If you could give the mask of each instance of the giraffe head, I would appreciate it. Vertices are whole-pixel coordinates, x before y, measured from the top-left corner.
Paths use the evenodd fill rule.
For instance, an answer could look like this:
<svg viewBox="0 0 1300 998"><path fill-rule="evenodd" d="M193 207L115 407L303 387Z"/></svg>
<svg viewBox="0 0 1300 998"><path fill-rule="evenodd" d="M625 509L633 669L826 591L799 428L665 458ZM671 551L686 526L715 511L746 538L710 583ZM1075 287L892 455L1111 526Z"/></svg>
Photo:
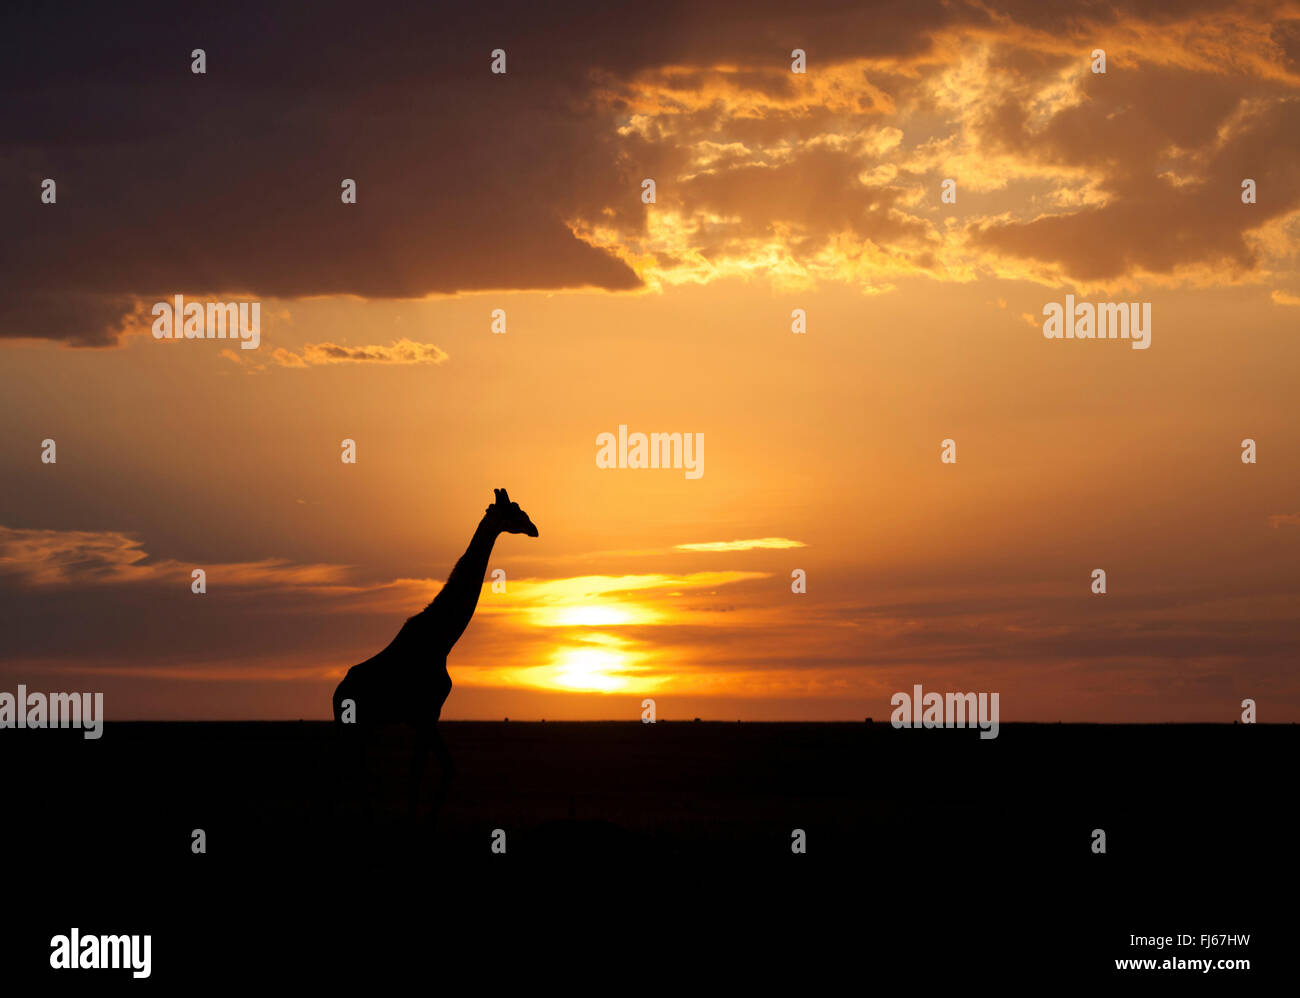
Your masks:
<svg viewBox="0 0 1300 998"><path fill-rule="evenodd" d="M516 503L511 501L505 489L494 489L496 499L486 510L486 517L501 533L514 533L534 537L538 537L538 530L529 517Z"/></svg>

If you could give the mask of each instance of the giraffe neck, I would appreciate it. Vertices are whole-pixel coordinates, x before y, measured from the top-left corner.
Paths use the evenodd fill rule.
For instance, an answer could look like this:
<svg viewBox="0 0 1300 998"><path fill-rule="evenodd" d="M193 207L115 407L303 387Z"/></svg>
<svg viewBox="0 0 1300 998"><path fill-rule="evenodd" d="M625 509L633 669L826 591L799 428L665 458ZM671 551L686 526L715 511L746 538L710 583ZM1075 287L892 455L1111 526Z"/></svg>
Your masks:
<svg viewBox="0 0 1300 998"><path fill-rule="evenodd" d="M457 562L442 589L421 616L421 623L428 625L426 634L434 652L445 656L467 627L477 606L491 553L499 531L484 518L480 522L465 552Z"/></svg>

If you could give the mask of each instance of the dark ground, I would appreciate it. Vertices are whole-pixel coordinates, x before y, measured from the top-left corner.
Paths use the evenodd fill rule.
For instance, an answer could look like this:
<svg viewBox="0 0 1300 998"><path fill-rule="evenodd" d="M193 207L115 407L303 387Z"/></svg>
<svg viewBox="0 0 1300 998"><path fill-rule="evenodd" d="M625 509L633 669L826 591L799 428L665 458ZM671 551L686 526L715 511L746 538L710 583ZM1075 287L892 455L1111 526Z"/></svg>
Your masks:
<svg viewBox="0 0 1300 998"><path fill-rule="evenodd" d="M154 977L124 985L170 989L200 981L361 977L375 990L400 970L416 970L428 991L446 974L467 974L499 990L502 975L575 987L586 976L647 985L774 982L790 974L815 994L841 981L1035 982L1149 980L1161 971L1115 972L1114 959L1150 956L1251 958L1253 970L1231 976L1234 993L1283 971L1294 984L1296 726L1198 726L1003 725L998 739L980 742L976 730L895 731L887 724L445 722L441 728L460 770L436 830L427 809L437 764L430 761L418 824L406 820L407 735L397 730L373 753L374 814L364 820L353 772L337 777L331 724L289 723L110 723L98 742L73 731L0 731L0 886L15 917L0 940L5 979L46 973L50 937L75 925L85 932L149 932L153 937ZM1129 945L1129 935L1251 933L1244 949L1146 951ZM1208 986L1214 976L1166 971L1165 986ZM195 827L207 831L207 855L190 852ZM790 852L795 827L807 831L807 855ZM1091 853L1092 829L1106 830L1107 854ZM506 833L506 855L489 850L497 827Z"/></svg>

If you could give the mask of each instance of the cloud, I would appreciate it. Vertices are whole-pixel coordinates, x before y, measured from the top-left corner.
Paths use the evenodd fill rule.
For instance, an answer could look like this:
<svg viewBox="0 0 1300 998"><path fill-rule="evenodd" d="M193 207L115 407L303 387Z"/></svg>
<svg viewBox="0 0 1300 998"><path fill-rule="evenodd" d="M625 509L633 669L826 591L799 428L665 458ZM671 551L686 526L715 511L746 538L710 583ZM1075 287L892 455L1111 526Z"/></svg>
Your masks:
<svg viewBox="0 0 1300 998"><path fill-rule="evenodd" d="M879 292L905 276L964 282L984 275L1092 290L1149 283L1207 285L1265 280L1275 267L1291 270L1300 210L1300 78L1295 61L1297 10L1210 3L1194 11L1096 9L1049 26L1050 13L1001 8L972 30L966 10L930 33L931 47L903 58L881 55L814 59L807 81L776 81L785 67L674 67L608 85L607 95L630 113L620 134L628 157L658 179L659 202L645 218L591 217L574 223L584 237L620 256L653 286L763 275L780 287L836 281ZM1274 193L1266 204L1242 205L1241 181L1247 176ZM1100 43L1109 51L1108 73L1091 74L1087 55ZM956 179L960 198L951 209L938 203L940 182Z"/></svg>
<svg viewBox="0 0 1300 998"><path fill-rule="evenodd" d="M0 183L15 195L0 202L0 227L8 234L0 248L0 336L49 338L87 347L116 343L133 301L245 292L262 299L339 295L400 299L486 290L637 289L642 283L622 261L579 240L562 219L581 201L611 202L634 190L620 173L611 117L584 107L572 79L578 68L541 65L529 53L565 39L569 29L522 10L504 15L512 30L511 74L491 75L489 53L502 42L496 16L459 20L453 42L440 9L366 16L366 56L344 25L356 12L330 3L310 20L286 4L274 16L255 8L163 17L163 4L128 4L111 18L91 8L54 17L31 9L8 21L7 31L28 41L3 68L7 124L0 142ZM188 54L198 37L208 53L207 75L190 73ZM56 52L76 50L77 72L47 71ZM40 203L41 180L56 180L57 204ZM345 178L357 183L357 204L344 205L339 195ZM57 27L69 48L44 42Z"/></svg>
<svg viewBox="0 0 1300 998"><path fill-rule="evenodd" d="M278 348L270 353L270 362L283 367L299 368L341 364L402 365L443 364L450 356L436 344L416 342L402 337L390 345L345 346L329 342L305 344L297 353L285 348ZM269 363L249 356L244 351L224 350L221 355L234 362L258 370L264 369Z"/></svg>
<svg viewBox="0 0 1300 998"><path fill-rule="evenodd" d="M1295 526L1300 527L1300 512L1295 513L1270 515L1268 518L1269 526L1275 529L1281 526Z"/></svg>
<svg viewBox="0 0 1300 998"><path fill-rule="evenodd" d="M903 276L967 282L983 274L1048 283L1237 282L1260 279L1295 246L1291 223L1300 207L1300 15L1281 2L1081 7L1019 2L876 5L799 12L720 0L664 5L634 32L599 3L571 3L562 19L511 0L488 16L460 18L451 37L438 8L366 13L364 52L338 27L355 12L327 1L309 18L295 8L236 3L228 9L160 17L156 2L58 13L30 6L10 19L10 33L26 42L0 70L8 101L0 154L0 229L0 337L53 339L84 347L118 343L139 300L240 290L265 299L347 295L393 299L494 290L594 288L613 292L740 275L796 286L835 280L882 292ZM501 44L500 23L511 24L507 75L490 74L488 53ZM196 77L183 58L198 37L206 41L209 73ZM808 74L791 74L786 53L797 43L809 53ZM1108 74L1089 74L1087 55L1098 44L1108 49ZM1240 205L1239 182L1248 175L1259 183L1259 204ZM958 180L958 205L939 204L938 183ZM640 204L640 181L657 179L659 203ZM57 181L57 204L40 203L42 179ZM357 204L340 203L342 180L357 181Z"/></svg>
<svg viewBox="0 0 1300 998"><path fill-rule="evenodd" d="M655 623L665 618L664 608L636 602L637 597L661 597L693 591L712 591L718 587L770 577L770 573L728 570L675 574L656 573L616 576L583 576L566 578L511 580L508 585L508 600L490 599L490 579L484 582L484 599L479 608L490 614L502 612L513 614L524 609L533 623L543 626L605 626L629 623L644 624Z"/></svg>
<svg viewBox="0 0 1300 998"><path fill-rule="evenodd" d="M120 531L25 529L0 526L0 578L7 577L29 590L151 584L190 584L192 570L202 567L210 585L258 589L274 589L306 595L342 598L351 611L415 613L442 586L441 580L404 578L365 583L351 581L349 566L320 563L297 563L277 557L253 561L196 563L151 558L140 540ZM548 579L524 578L509 581L509 601L494 600L491 593L492 579L484 579L484 599L478 610L484 614L526 611L535 625L554 626L653 622L663 616L646 605L633 602L639 596L710 592L718 587L771 577L767 572L720 570L679 574L651 573L616 576L590 575Z"/></svg>
<svg viewBox="0 0 1300 998"><path fill-rule="evenodd" d="M33 291L7 287L0 276L0 287L6 291L0 302L0 338L58 339L76 347L104 347L116 345L122 335L139 326L140 301L130 294L97 294L80 291L70 286L57 290Z"/></svg>
<svg viewBox="0 0 1300 998"><path fill-rule="evenodd" d="M19 529L0 526L0 576L10 576L30 588L77 587L148 583L189 583L193 569L202 567L210 584L247 587L332 591L340 586L347 570L344 566L321 564L298 564L282 559L266 559L250 562L191 564L168 559L151 561L140 540L118 531L65 531L41 529Z"/></svg>
<svg viewBox="0 0 1300 998"><path fill-rule="evenodd" d="M1011 583L908 585L846 577L813 605L773 590L769 573L720 571L511 579L504 594L484 588L474 623L455 652L457 686L623 693L729 697L748 700L779 696L842 704L859 698L886 710L890 691L908 688L922 672L938 689L998 688L1019 719L1151 719L1158 703L1171 712L1233 702L1233 685L1243 678L1283 704L1292 703L1290 666L1298 650L1290 614L1296 593L1259 587L1225 596L1221 585L1143 592L1099 618L1075 581L1039 586ZM243 700L284 716L326 716L329 689L346 668L391 640L401 617L416 612L438 586L437 580L407 578L349 586L346 567L265 560L237 563L229 577L254 598L229 600L231 586L212 588L203 600L188 596L188 564L173 560L153 563L140 543L124 532L2 529L0 533L0 617L7 639L0 651L0 672L28 682L40 675L128 676L134 683L109 685L122 708L182 716L209 709L175 690L176 679L237 684ZM1300 514L1279 514L1278 524L1300 525ZM227 716L245 716L246 707L230 702ZM296 692L274 690L296 682Z"/></svg>
<svg viewBox="0 0 1300 998"><path fill-rule="evenodd" d="M783 549L798 548L806 546L801 542L779 537L767 537L755 539L718 542L708 542L681 544L674 546L678 550L701 552L720 552L743 551L759 549Z"/></svg>
<svg viewBox="0 0 1300 998"><path fill-rule="evenodd" d="M205 565L211 594L205 601L188 598L191 564L169 559L152 560L140 541L123 532L35 530L0 527L0 582L7 591L0 616L26 620L33 607L58 619L80 612L84 627L66 632L24 625L0 656L0 667L41 672L78 671L140 679L239 682L325 681L342 673L340 662L364 653L351 645L390 639L397 622L377 620L374 637L357 639L358 614L411 615L440 587L433 579L396 579L367 585L349 583L347 566L294 563L279 559ZM510 579L508 593L496 594L486 579L476 615L475 644L491 646L503 634L511 635L512 653L500 659L513 665L467 672L478 684L611 692L635 680L649 691L666 682L644 628L714 627L709 607L720 588L770 578L768 572L721 571ZM230 601L232 588L256 593L256 600ZM141 627L138 621L160 615L166 619L155 627ZM103 633L118 633L103 652ZM305 629L284 621L312 619ZM158 594L157 586L175 591L175 597Z"/></svg>

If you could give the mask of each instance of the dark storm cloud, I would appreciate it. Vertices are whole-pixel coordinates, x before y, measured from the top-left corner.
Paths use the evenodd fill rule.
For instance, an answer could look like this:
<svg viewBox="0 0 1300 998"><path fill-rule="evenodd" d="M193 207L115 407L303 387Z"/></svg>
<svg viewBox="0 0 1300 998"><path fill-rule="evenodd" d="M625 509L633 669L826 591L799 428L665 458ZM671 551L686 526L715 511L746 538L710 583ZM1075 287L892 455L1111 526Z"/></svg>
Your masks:
<svg viewBox="0 0 1300 998"><path fill-rule="evenodd" d="M641 278L615 254L576 238L568 221L610 219L624 232L641 226L639 185L646 168L617 133L625 102L596 97L597 78L627 80L660 67L740 66L736 81L776 100L789 95L791 80L752 71L787 65L792 47L804 47L814 68L853 58L922 60L938 32L952 30L1057 36L1123 20L1119 8L1076 3L970 4L715 3L613 4L380 5L237 3L202 9L163 3L10 9L2 25L8 53L0 65L4 125L0 139L0 336L50 338L84 346L116 343L134 299L150 302L175 293L292 297L339 294L399 298L485 289L638 288ZM982 237L997 252L1031 257L1059 237L1087 246L1088 234L989 229ZM1220 5L1177 3L1141 11L1148 22L1187 17ZM1015 114L993 120L1004 144L1017 142ZM489 53L498 46L508 51L509 74L489 73ZM1226 232L1221 251L1247 264L1238 233ZM58 205L39 203L40 182L48 176L58 183ZM1280 27L1276 42L1288 60L1297 48L1294 33ZM340 181L357 180L358 204L340 204ZM193 48L206 51L207 75L189 72ZM855 167L848 162L827 190L844 192ZM730 198L720 181L698 191L721 203ZM838 210L812 202L814 216L837 217ZM917 235L904 225L895 235L913 244ZM1061 137L1059 155L1078 160ZM1139 263L1159 247L1128 255ZM872 236L888 243L888 227Z"/></svg>
<svg viewBox="0 0 1300 998"><path fill-rule="evenodd" d="M576 239L563 222L578 198L635 197L635 187L620 176L607 120L582 104L572 71L555 65L540 78L528 55L547 48L547 21L528 9L474 20L467 10L412 10L409 17L349 6L231 8L207 16L169 6L76 13L48 11L10 19L5 32L18 57L2 70L8 114L0 148L0 271L4 284L1 335L46 337L95 346L114 342L133 295L151 301L179 292L244 292L268 297L331 294L401 297L489 288L638 287L639 279L624 263ZM497 46L510 51L510 74L490 75L488 54ZM57 205L39 203L40 182L48 176L57 182ZM343 178L358 182L358 204L339 202ZM190 73L190 51L206 50L207 75Z"/></svg>

